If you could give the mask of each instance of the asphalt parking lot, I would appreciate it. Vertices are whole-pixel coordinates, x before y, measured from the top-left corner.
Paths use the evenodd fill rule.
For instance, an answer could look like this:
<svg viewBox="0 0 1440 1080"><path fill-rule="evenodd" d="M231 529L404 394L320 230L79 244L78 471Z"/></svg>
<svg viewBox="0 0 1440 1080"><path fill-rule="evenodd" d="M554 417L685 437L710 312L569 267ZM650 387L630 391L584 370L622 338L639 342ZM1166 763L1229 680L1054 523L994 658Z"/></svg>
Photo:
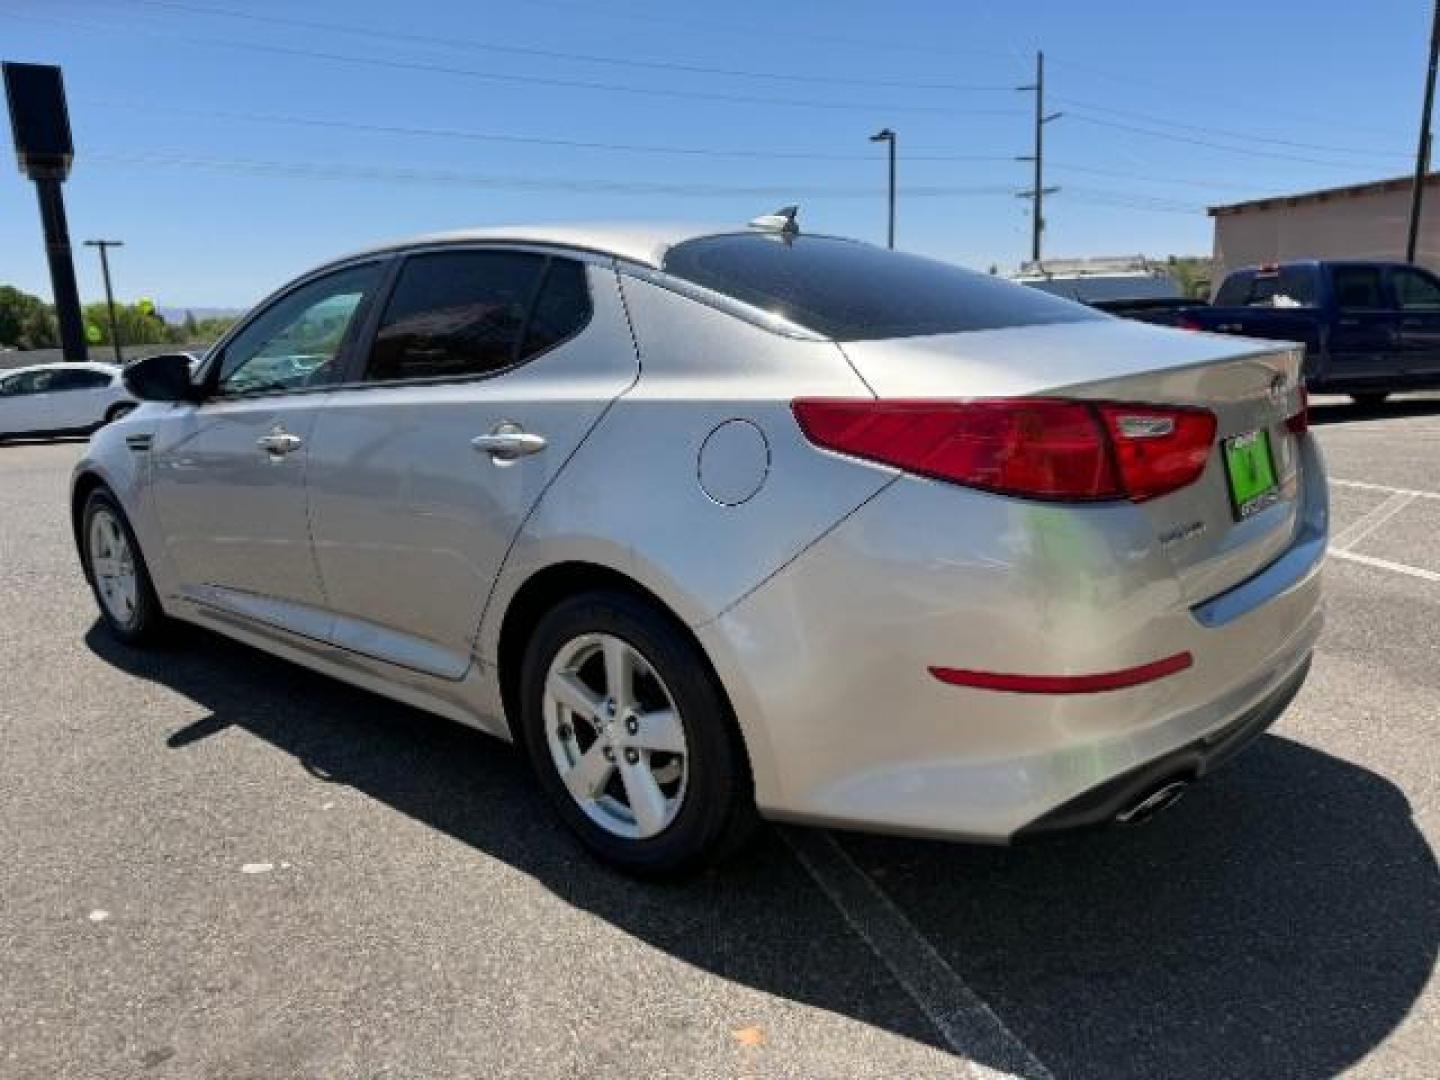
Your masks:
<svg viewBox="0 0 1440 1080"><path fill-rule="evenodd" d="M1440 871L1440 747L1440 397L1409 397L1372 412L1319 398L1314 414L1333 480L1334 548L1327 570L1329 621L1309 683L1273 733L1155 822L1009 850L769 829L747 860L679 886L642 886L597 867L552 823L512 749L196 630L162 653L130 653L101 630L71 549L64 488L81 443L0 445L0 1075L8 1077L886 1077L1000 1075L1075 1077L1433 1077L1440 1073Z"/></svg>

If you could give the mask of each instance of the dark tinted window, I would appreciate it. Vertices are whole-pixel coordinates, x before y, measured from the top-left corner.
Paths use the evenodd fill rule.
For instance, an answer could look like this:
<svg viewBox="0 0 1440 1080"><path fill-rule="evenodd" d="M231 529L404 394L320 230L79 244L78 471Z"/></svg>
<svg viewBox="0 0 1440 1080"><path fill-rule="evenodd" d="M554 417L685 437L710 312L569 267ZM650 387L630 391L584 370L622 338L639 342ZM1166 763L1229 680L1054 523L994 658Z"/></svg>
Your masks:
<svg viewBox="0 0 1440 1080"><path fill-rule="evenodd" d="M49 387L50 391L77 390L84 390L101 388L109 385L111 378L102 372L87 370L61 370L53 373Z"/></svg>
<svg viewBox="0 0 1440 1080"><path fill-rule="evenodd" d="M1256 273L1251 271L1238 271L1227 276L1217 292L1214 302L1217 307L1234 307L1245 306L1248 302L1252 284Z"/></svg>
<svg viewBox="0 0 1440 1080"><path fill-rule="evenodd" d="M565 259L551 259L541 292L532 311L521 353L522 358L527 358L554 346L577 333L588 321L592 312L584 265Z"/></svg>
<svg viewBox="0 0 1440 1080"><path fill-rule="evenodd" d="M1100 319L1108 316L1042 292L944 263L841 239L802 236L787 240L775 235L755 233L708 237L679 244L668 253L663 269L679 277L770 312L837 340L880 339Z"/></svg>
<svg viewBox="0 0 1440 1080"><path fill-rule="evenodd" d="M1354 266L1337 266L1332 268L1332 279L1337 303L1341 308L1362 309L1378 309L1383 307L1380 270L1374 267Z"/></svg>
<svg viewBox="0 0 1440 1080"><path fill-rule="evenodd" d="M1401 309L1435 311L1440 309L1440 284L1430 275L1411 269L1396 269L1392 275L1392 282L1395 290L1398 305Z"/></svg>
<svg viewBox="0 0 1440 1080"><path fill-rule="evenodd" d="M486 374L517 363L522 332L547 259L530 253L459 251L415 255L406 260L385 310L372 350L367 378L380 381Z"/></svg>

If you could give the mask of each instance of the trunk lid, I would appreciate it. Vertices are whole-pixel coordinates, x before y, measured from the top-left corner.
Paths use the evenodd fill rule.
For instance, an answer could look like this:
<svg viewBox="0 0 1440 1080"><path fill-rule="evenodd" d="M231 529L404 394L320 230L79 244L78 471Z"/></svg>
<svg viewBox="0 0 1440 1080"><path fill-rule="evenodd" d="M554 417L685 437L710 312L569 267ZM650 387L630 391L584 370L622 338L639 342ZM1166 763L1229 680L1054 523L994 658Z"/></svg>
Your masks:
<svg viewBox="0 0 1440 1080"><path fill-rule="evenodd" d="M1205 407L1217 417L1217 436L1201 478L1178 491L1136 505L1153 527L1156 545L1172 565L1188 603L1200 603L1247 579L1287 548L1297 525L1300 455L1285 420L1299 408L1301 351L1297 347L1253 340L1180 332L1128 321L1114 320L905 339L843 343L845 354L879 398L939 398L999 396L1048 396L1145 404ZM1274 502L1237 521L1224 454L1225 440L1258 432L1268 439L1278 491Z"/></svg>

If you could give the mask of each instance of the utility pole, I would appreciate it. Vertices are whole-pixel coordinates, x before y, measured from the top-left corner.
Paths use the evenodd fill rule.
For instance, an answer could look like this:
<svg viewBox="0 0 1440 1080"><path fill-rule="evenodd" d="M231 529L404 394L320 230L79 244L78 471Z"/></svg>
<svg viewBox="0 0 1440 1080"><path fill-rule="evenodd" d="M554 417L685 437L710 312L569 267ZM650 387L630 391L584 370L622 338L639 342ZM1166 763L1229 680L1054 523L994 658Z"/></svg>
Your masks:
<svg viewBox="0 0 1440 1080"><path fill-rule="evenodd" d="M887 247L893 250L895 242L896 198L896 159L897 137L895 132L887 127L869 138L871 142L888 142L889 181L888 186L888 232Z"/></svg>
<svg viewBox="0 0 1440 1080"><path fill-rule="evenodd" d="M1437 59L1440 55L1440 0L1436 0L1432 16L1432 29L1419 135L1416 166L1412 192L1406 251L1406 262L1415 262L1419 226L1426 178L1430 165L1432 136L1431 125L1437 67Z"/></svg>
<svg viewBox="0 0 1440 1080"><path fill-rule="evenodd" d="M116 240L84 240L84 245L97 248L99 252L110 324L113 349L116 363L123 364L123 357L119 340L119 330L108 262L107 249L111 247L121 247L125 242Z"/></svg>
<svg viewBox="0 0 1440 1080"><path fill-rule="evenodd" d="M1041 241L1044 227L1043 202L1045 195L1057 193L1060 189L1055 186L1045 188L1043 180L1043 137L1045 125L1061 117L1063 113L1057 112L1047 115L1044 111L1044 51L1036 51L1036 76L1034 84L1018 87L1019 92L1034 92L1034 155L1021 156L1016 160L1033 162L1033 187L1029 190L1018 193L1020 198L1030 198L1032 205L1032 229L1031 260L1036 263L1040 261L1042 248Z"/></svg>

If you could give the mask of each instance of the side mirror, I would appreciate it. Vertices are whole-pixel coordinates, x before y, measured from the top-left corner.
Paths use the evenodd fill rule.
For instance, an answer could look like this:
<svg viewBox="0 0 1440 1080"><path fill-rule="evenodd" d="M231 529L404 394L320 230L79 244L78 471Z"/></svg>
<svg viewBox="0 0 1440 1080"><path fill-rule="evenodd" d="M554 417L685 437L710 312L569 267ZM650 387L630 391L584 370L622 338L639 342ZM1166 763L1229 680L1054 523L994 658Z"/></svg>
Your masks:
<svg viewBox="0 0 1440 1080"><path fill-rule="evenodd" d="M199 388L193 383L191 373L196 361L192 355L184 353L154 355L134 362L125 367L122 376L123 384L133 396L143 401L176 402L199 400Z"/></svg>

